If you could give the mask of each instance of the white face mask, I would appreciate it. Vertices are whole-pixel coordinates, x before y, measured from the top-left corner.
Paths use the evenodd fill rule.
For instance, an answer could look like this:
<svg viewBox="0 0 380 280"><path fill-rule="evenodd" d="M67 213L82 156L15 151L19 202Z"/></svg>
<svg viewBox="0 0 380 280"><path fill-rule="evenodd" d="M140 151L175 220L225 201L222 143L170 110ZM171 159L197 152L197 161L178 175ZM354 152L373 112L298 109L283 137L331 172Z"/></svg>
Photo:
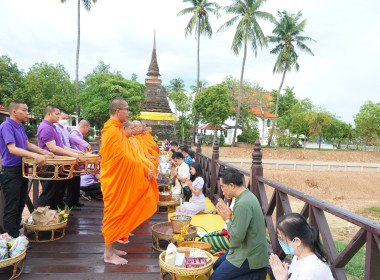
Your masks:
<svg viewBox="0 0 380 280"><path fill-rule="evenodd" d="M68 121L66 120L59 120L58 122L61 126L66 127L68 125Z"/></svg>

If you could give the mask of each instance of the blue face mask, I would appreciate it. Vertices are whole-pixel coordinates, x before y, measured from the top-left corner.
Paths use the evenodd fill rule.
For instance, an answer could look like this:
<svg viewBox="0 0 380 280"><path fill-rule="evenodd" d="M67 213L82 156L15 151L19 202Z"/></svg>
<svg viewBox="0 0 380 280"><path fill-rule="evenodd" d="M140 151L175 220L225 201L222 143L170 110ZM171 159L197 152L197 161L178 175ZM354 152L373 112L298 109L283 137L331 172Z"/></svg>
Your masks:
<svg viewBox="0 0 380 280"><path fill-rule="evenodd" d="M282 249L286 255L294 255L295 251L291 245L293 242L293 240L290 244L286 244L279 239L279 241L278 239L280 245Z"/></svg>

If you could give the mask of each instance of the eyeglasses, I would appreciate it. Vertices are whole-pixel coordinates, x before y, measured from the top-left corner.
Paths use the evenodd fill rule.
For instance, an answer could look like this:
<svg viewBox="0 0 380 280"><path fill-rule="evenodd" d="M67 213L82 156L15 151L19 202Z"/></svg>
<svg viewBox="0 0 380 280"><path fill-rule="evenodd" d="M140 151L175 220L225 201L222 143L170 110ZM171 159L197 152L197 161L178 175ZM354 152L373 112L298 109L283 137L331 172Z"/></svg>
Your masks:
<svg viewBox="0 0 380 280"><path fill-rule="evenodd" d="M129 111L129 108L117 108L120 110L124 110Z"/></svg>

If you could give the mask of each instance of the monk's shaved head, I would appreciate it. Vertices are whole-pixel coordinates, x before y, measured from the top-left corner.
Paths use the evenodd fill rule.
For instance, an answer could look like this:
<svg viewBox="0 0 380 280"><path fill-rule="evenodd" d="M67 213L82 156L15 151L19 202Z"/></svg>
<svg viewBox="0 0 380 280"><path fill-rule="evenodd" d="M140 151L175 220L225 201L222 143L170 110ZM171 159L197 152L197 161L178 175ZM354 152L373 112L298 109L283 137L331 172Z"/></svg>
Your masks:
<svg viewBox="0 0 380 280"><path fill-rule="evenodd" d="M123 121L123 126L127 128L132 127L133 129L134 123L131 121L133 120L127 119L124 123Z"/></svg>
<svg viewBox="0 0 380 280"><path fill-rule="evenodd" d="M11 101L9 104L8 109L10 115L12 115L12 111L15 110L17 110L19 107L19 105L24 104L26 105L26 103L22 101L17 100L13 100L15 101Z"/></svg>
<svg viewBox="0 0 380 280"><path fill-rule="evenodd" d="M115 98L111 101L110 106L110 113L111 115L115 114L117 109L122 109L126 106L127 102L124 99L120 98Z"/></svg>
<svg viewBox="0 0 380 280"><path fill-rule="evenodd" d="M90 122L86 120L81 120L78 125L78 127L85 127L90 126Z"/></svg>

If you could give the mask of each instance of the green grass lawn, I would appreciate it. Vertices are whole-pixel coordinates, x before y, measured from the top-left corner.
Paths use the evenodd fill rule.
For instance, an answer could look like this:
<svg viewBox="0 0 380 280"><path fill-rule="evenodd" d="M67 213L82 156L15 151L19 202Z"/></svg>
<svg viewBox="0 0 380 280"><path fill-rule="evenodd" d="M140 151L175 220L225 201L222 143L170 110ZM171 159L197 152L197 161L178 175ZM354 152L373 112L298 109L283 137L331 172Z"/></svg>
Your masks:
<svg viewBox="0 0 380 280"><path fill-rule="evenodd" d="M365 251L364 249L360 249L344 268L345 272L349 279L364 279L365 258ZM340 253L346 248L347 244L343 242L338 241L334 241L334 243L337 249L338 253Z"/></svg>

